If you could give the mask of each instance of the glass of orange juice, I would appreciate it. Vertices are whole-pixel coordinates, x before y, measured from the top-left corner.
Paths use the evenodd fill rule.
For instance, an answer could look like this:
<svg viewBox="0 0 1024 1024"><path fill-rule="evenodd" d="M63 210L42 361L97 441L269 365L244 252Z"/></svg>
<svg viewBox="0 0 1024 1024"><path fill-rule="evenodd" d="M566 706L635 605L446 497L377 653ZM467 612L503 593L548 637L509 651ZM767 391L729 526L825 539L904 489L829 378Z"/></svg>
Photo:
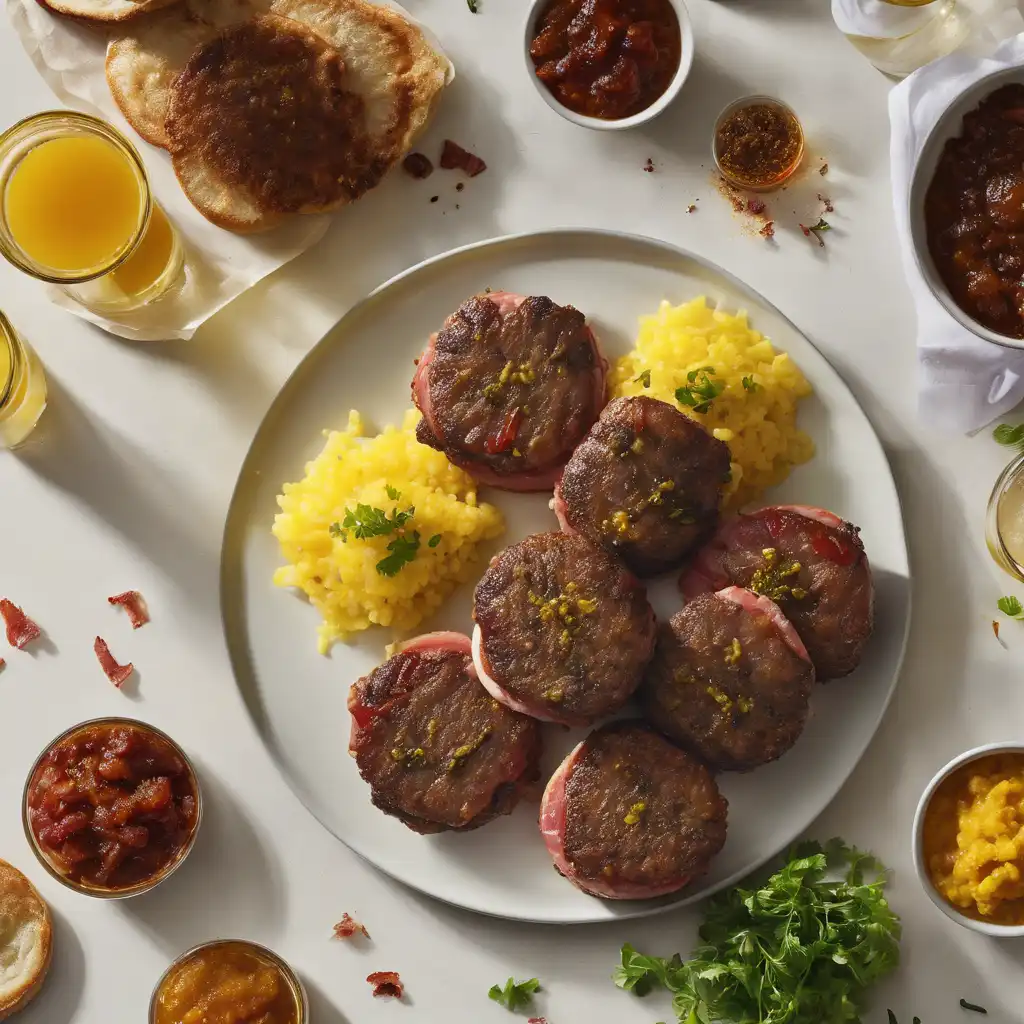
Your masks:
<svg viewBox="0 0 1024 1024"><path fill-rule="evenodd" d="M47 111L24 119L0 135L0 253L17 267L36 278L63 286L66 292L81 305L102 314L132 311L162 297L184 280L184 252L176 230L151 195L146 170L136 149L122 134L101 119L71 111Z"/></svg>
<svg viewBox="0 0 1024 1024"><path fill-rule="evenodd" d="M0 448L14 448L23 443L35 427L46 405L47 391L44 371L36 354L20 336L2 313L0 313Z"/></svg>

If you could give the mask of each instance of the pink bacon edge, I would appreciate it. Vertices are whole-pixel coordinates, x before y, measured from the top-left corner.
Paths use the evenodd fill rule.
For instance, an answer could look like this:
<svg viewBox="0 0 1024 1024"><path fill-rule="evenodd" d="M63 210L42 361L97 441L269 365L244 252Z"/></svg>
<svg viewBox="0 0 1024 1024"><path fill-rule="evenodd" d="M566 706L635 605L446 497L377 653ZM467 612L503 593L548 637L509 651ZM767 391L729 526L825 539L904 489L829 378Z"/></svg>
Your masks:
<svg viewBox="0 0 1024 1024"><path fill-rule="evenodd" d="M790 621L775 602L768 598L746 589L734 586L729 586L717 592L716 596L738 605L751 613L761 613L767 615L779 630L786 643L799 657L810 662L808 651Z"/></svg>

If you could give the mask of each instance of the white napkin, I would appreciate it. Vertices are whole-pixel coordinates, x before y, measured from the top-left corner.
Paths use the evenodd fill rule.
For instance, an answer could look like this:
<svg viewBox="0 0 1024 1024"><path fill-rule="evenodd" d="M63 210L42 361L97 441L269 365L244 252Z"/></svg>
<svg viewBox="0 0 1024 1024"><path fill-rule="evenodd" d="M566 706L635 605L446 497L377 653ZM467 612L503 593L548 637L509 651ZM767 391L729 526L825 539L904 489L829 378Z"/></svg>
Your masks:
<svg viewBox="0 0 1024 1024"><path fill-rule="evenodd" d="M837 26L844 34L877 39L900 38L920 29L936 16L936 9L929 5L921 7L900 7L878 0L832 0L832 13Z"/></svg>
<svg viewBox="0 0 1024 1024"><path fill-rule="evenodd" d="M909 190L915 161L929 133L949 104L971 84L1000 69L1024 65L1024 33L1004 41L989 58L979 58L960 51L918 70L892 90L890 97L892 183L896 222L905 273L915 301L918 322L919 412L923 419L937 426L967 433L975 431L1012 409L1024 398L1024 354L983 341L959 325L932 295L915 262L909 228Z"/></svg>

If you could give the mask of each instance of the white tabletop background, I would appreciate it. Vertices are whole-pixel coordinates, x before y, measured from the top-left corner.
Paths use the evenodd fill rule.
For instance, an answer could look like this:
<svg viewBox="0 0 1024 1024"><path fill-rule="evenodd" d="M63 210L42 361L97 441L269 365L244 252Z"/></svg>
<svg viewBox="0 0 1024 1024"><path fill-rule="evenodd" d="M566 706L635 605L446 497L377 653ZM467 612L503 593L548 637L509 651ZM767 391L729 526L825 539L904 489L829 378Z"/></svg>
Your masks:
<svg viewBox="0 0 1024 1024"><path fill-rule="evenodd" d="M718 262L775 302L827 355L863 403L889 453L904 503L914 578L914 619L907 659L893 705L858 770L809 834L824 839L835 834L875 851L896 873L890 899L904 920L903 967L873 994L866 1021L882 1024L890 1006L903 1024L961 1021L960 996L988 1006L991 1024L1024 1020L1024 942L994 942L951 924L930 904L913 876L909 830L919 792L941 763L972 745L1024 734L1024 626L1004 620L1005 650L991 634L996 598L1014 588L991 565L982 539L985 498L1007 454L985 432L974 438L938 436L915 420L913 313L896 252L888 174L887 81L838 35L824 0L689 0L698 38L696 65L679 101L651 127L624 133L596 133L568 125L542 103L525 75L521 47L524 0L485 0L475 17L461 0L408 0L412 12L434 29L459 72L421 148L435 156L449 136L486 158L488 171L457 194L450 171L417 183L399 173L335 222L324 242L229 306L187 343L135 345L119 341L47 305L34 284L0 264L0 305L41 354L50 376L51 406L29 448L0 456L0 589L40 622L51 642L30 652L1 650L9 665L0 675L0 855L26 870L56 911L56 955L51 979L23 1024L143 1024L152 986L169 961L192 944L214 937L246 937L271 945L295 965L309 986L314 1024L425 1020L472 1024L512 1020L485 993L508 976L540 976L545 990L536 1008L554 1024L646 1024L672 1015L661 996L638 1002L608 980L623 941L662 955L691 948L699 913L678 912L643 921L570 928L513 925L448 908L394 884L345 849L305 812L265 753L232 679L218 612L218 558L222 527L236 475L260 418L290 371L328 327L372 287L421 259L483 237L562 225L619 229L668 239ZM199 762L208 809L196 850L177 876L149 896L111 905L77 896L44 875L24 842L19 805L27 767L52 736L79 720L106 714L138 715L168 730ZM771 201L779 220L776 245L756 237L714 191L707 152L713 120L723 104L750 91L774 93L795 105L809 132L812 168L827 158L831 173ZM0 124L55 105L7 26L0 29ZM139 670L127 694L105 681L90 648L97 632ZM146 594L154 622L136 634L105 598L130 587ZM372 999L364 975L377 969L398 969L408 986L406 1003ZM794 222L817 216L818 188L836 202L824 251L802 236ZM330 940L331 926L347 910L366 922L374 941L359 947ZM348 724L337 723L341 757Z"/></svg>

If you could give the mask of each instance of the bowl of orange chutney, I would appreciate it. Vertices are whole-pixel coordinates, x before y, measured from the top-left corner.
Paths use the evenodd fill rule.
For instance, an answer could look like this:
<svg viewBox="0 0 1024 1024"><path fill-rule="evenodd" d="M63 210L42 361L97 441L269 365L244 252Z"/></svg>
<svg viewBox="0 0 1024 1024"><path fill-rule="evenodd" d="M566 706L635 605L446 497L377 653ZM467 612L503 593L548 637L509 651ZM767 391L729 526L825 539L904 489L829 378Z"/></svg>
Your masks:
<svg viewBox="0 0 1024 1024"><path fill-rule="evenodd" d="M955 758L936 774L920 799L914 822L914 853L916 870L930 898L949 918L973 930L1002 937L1024 936L1024 744L995 743L973 749Z"/></svg>
<svg viewBox="0 0 1024 1024"><path fill-rule="evenodd" d="M150 1008L149 1024L308 1024L309 1010L305 989L294 970L274 952L256 943L239 940L216 940L193 948L177 959L162 976L154 991Z"/></svg>

